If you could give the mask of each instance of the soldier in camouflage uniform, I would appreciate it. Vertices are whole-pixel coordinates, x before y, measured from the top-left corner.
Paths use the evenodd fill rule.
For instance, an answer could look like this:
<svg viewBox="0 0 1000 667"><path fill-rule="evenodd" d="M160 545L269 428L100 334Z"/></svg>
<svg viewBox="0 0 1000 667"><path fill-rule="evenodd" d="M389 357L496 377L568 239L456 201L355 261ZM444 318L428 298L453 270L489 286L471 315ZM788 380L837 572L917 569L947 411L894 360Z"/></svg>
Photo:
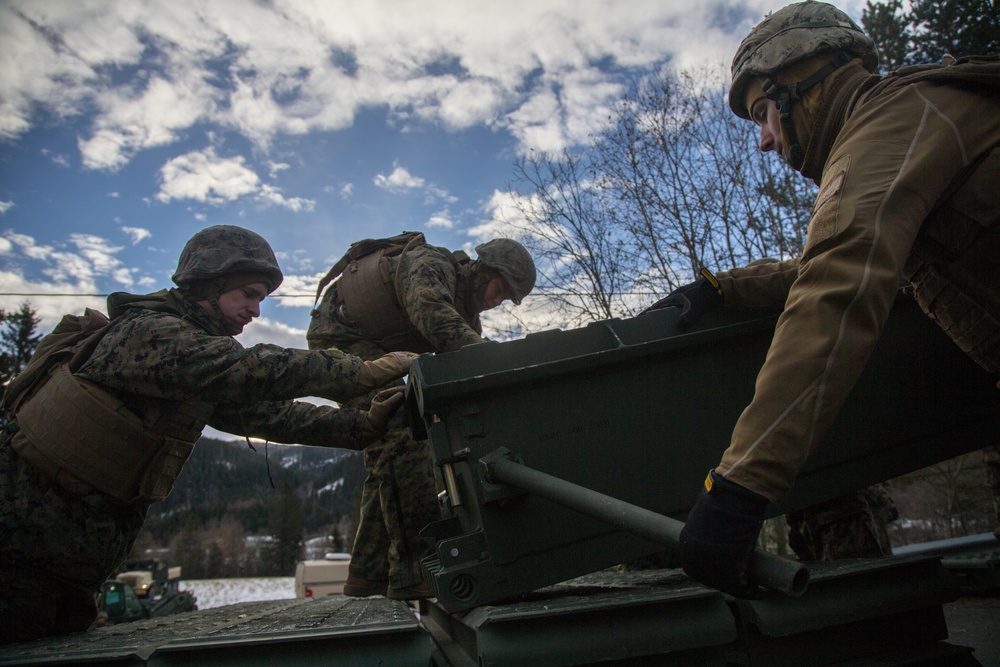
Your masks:
<svg viewBox="0 0 1000 667"><path fill-rule="evenodd" d="M892 552L887 526L898 518L898 512L884 484L879 484L855 493L845 495L801 510L790 512L787 517L789 545L801 561L806 562L854 558L880 558L889 556Z"/></svg>
<svg viewBox="0 0 1000 667"><path fill-rule="evenodd" d="M107 301L112 321L90 356L74 374L63 365L11 405L5 395L3 432L0 436L0 617L0 644L86 629L96 618L95 594L130 552L151 503L166 496L205 424L238 435L314 446L360 449L385 434L390 413L403 399L398 390L381 395L368 411L315 405L290 399L312 395L340 402L396 381L406 373L413 355L395 354L368 362L336 351L304 351L263 344L245 348L232 338L259 313L259 303L281 283L282 275L269 244L257 234L235 226L216 226L201 231L186 244L173 280L180 287L146 295L112 294ZM44 339L23 374L30 377L58 332Z"/></svg>
<svg viewBox="0 0 1000 667"><path fill-rule="evenodd" d="M483 340L479 314L509 300L519 305L535 284L535 266L524 246L510 239L495 239L476 247L477 261L472 261L460 251L454 253L425 243L422 235L399 255L360 261L349 267L327 290L306 334L310 349L336 348L366 359L376 358L390 350L445 353ZM419 560L431 545L418 534L424 526L440 518L429 442L412 440L407 429L400 429L364 451L368 474L362 492L361 510L344 595L362 597L381 594L396 599L416 599L432 596L431 587L424 581ZM353 403L362 407L366 398L358 398Z"/></svg>
<svg viewBox="0 0 1000 667"><path fill-rule="evenodd" d="M793 168L820 184L802 258L729 271L679 288L689 316L713 307L783 306L769 352L757 379L755 397L739 418L720 464L710 472L681 533L680 553L684 570L697 580L737 596L752 597L758 593L745 574L767 504L782 497L838 413L878 340L903 277L910 282L919 305L972 358L992 374L1000 373L1000 189L1000 62L995 58L946 59L941 65L908 68L884 77L873 75L878 61L874 44L845 13L826 3L807 1L787 6L765 19L744 39L734 59L729 104L735 114L760 126L760 150L776 152Z"/></svg>

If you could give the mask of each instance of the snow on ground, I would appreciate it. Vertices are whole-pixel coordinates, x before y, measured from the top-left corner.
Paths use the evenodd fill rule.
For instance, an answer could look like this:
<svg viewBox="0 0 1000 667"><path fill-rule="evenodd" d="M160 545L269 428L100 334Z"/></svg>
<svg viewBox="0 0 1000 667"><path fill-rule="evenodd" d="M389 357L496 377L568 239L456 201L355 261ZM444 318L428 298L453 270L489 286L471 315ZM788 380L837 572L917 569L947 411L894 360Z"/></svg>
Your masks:
<svg viewBox="0 0 1000 667"><path fill-rule="evenodd" d="M203 580L182 580L180 589L192 592L197 597L197 607L201 610L244 602L252 602L291 599L295 597L295 577L258 577L254 578L242 578Z"/></svg>

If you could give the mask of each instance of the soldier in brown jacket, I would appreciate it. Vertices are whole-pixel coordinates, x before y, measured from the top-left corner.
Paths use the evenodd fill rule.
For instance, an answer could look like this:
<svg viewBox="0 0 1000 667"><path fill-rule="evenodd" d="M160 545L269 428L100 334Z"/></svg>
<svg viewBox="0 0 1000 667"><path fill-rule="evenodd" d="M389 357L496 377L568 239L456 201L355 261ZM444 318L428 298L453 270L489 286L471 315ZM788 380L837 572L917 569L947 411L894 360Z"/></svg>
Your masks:
<svg viewBox="0 0 1000 667"><path fill-rule="evenodd" d="M807 1L787 6L762 21L741 44L734 59L729 103L735 114L759 124L761 150L777 152L790 166L820 185L802 258L729 271L678 289L676 299L687 304L688 318L717 306L783 305L769 353L757 379L755 396L738 421L720 464L709 474L681 535L681 557L685 570L696 580L738 596L757 595L745 574L767 503L781 498L841 408L879 338L902 277L911 282L918 303L968 355L993 374L1000 371L1000 123L1000 63L994 58L949 59L941 66L909 68L884 77L873 75L877 62L874 44L843 11L824 3Z"/></svg>

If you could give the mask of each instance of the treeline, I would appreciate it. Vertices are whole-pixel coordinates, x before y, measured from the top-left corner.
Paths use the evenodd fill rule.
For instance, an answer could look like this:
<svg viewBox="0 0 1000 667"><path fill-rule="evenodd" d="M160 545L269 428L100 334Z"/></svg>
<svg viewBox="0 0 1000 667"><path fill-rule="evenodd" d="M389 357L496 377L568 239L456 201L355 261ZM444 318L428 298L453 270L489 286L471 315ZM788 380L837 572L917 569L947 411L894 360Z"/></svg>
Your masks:
<svg viewBox="0 0 1000 667"><path fill-rule="evenodd" d="M197 444L168 498L152 506L133 553L135 558L152 552L182 567L185 579L251 576L291 576L298 561L304 557L303 542L307 539L320 539L330 551L348 551L353 537L361 488L365 474L361 454L351 451L257 443L253 452L245 442L227 442L203 437Z"/></svg>

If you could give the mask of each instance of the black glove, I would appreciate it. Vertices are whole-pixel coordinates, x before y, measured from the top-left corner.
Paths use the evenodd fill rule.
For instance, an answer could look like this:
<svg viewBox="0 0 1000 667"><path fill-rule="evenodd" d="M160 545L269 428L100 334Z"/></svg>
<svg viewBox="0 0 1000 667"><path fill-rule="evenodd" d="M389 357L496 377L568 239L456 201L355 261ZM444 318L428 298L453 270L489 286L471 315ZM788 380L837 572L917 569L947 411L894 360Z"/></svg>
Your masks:
<svg viewBox="0 0 1000 667"><path fill-rule="evenodd" d="M762 525L768 499L719 475L713 469L705 480L705 488L699 496L680 535L680 554L683 570L693 579L733 596L752 599L760 597L760 590L757 585L748 581L748 569Z"/></svg>
<svg viewBox="0 0 1000 667"><path fill-rule="evenodd" d="M669 307L677 307L682 309L678 319L678 328L685 329L692 325L703 316L706 311L719 306L723 304L723 298L718 281L708 270L703 268L701 272L702 276L695 281L677 288L667 296L655 302L643 312Z"/></svg>

